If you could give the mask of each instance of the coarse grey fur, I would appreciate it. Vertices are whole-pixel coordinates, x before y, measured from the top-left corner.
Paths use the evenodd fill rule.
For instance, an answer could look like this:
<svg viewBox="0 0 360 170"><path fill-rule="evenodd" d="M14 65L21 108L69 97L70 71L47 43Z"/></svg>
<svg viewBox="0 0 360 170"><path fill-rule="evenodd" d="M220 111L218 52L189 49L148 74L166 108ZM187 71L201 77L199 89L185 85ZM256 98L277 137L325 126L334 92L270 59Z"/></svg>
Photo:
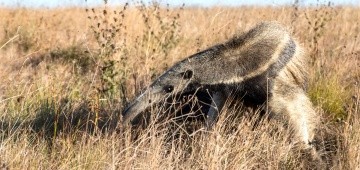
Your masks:
<svg viewBox="0 0 360 170"><path fill-rule="evenodd" d="M145 92L140 95L123 113L123 120L125 125L132 123L135 118L148 107L168 97L172 94L186 93L202 87L211 90L213 100L212 105L213 107L209 109L207 123L209 127L211 127L228 97L234 92L246 96L246 99L257 104L266 104L271 112L276 114L287 115L290 123L295 130L297 137L307 145L311 144L313 140L315 127L318 125L319 117L314 110L312 104L306 95L305 88L307 73L307 58L302 49L285 28L276 22L263 22L258 25L244 34L236 36L228 41L224 43L216 45L208 49L193 55L177 63L152 83Z"/></svg>

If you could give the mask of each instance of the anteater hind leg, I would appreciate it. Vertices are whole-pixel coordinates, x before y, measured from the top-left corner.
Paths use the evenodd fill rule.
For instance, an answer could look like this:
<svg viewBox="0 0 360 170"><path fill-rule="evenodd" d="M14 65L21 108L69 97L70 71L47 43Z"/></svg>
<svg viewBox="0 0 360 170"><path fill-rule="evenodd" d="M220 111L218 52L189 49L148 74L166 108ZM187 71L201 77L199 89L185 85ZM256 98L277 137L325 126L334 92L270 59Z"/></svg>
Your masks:
<svg viewBox="0 0 360 170"><path fill-rule="evenodd" d="M313 108L312 104L302 88L282 82L277 82L274 84L272 96L269 102L270 109L276 113L285 114L289 119L290 126L295 130L295 133L299 140L305 143L306 147L310 147L314 139L314 135L316 126L319 126L319 117Z"/></svg>
<svg viewBox="0 0 360 170"><path fill-rule="evenodd" d="M316 162L319 167L326 166L317 149L314 139L316 127L319 127L320 119L319 115L314 111L312 104L309 99L306 95L303 89L298 87L284 86L281 87L281 90L276 88L275 84L273 94L269 102L271 110L276 113L285 114L289 119L290 126L294 129L297 139L303 143L305 147L303 151L311 151L306 153L310 153L312 157L310 159Z"/></svg>

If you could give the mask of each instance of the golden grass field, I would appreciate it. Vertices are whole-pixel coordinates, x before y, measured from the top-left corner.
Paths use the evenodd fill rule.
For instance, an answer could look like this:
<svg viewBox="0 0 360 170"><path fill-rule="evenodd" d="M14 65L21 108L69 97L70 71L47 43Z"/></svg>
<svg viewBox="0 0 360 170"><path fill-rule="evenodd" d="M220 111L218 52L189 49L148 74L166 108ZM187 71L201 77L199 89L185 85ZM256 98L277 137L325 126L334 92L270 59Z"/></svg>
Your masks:
<svg viewBox="0 0 360 170"><path fill-rule="evenodd" d="M82 8L52 9L0 9L0 169L317 169L360 169L360 15L360 9L353 7L325 7L309 8L287 7L249 7L227 8L223 7L205 8L186 7L182 9L140 5L139 7L95 8L86 10ZM256 118L256 110L253 116L237 116L248 110L231 107L222 111L220 119L213 130L208 132L202 129L202 120L194 120L197 125L190 129L187 123L171 118L132 132L121 127L121 109L155 78L174 63L190 55L231 38L234 34L244 32L260 22L267 20L276 20L288 28L308 52L311 66L308 93L317 111L322 117L318 134L320 150L326 164L320 164L315 161L300 147L291 142L292 131L280 123Z"/></svg>

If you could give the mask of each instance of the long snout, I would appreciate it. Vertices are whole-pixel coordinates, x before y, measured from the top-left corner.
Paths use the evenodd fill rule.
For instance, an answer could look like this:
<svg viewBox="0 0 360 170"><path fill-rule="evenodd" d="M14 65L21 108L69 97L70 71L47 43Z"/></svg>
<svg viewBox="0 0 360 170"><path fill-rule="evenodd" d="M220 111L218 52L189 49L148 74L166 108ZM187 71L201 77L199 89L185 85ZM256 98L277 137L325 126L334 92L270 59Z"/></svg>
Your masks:
<svg viewBox="0 0 360 170"><path fill-rule="evenodd" d="M143 107L141 108L139 107L143 105L144 104L137 102L135 102L133 103L124 110L122 114L123 114L123 125L128 126L126 125L133 124L135 123L133 122L136 117L147 108Z"/></svg>
<svg viewBox="0 0 360 170"><path fill-rule="evenodd" d="M124 110L122 114L123 116L123 125L128 126L126 125L132 124L136 124L135 120L139 115L140 113L144 112L147 108L151 106L155 103L159 101L161 97L160 95L153 92L153 90L149 89L143 93L137 98Z"/></svg>

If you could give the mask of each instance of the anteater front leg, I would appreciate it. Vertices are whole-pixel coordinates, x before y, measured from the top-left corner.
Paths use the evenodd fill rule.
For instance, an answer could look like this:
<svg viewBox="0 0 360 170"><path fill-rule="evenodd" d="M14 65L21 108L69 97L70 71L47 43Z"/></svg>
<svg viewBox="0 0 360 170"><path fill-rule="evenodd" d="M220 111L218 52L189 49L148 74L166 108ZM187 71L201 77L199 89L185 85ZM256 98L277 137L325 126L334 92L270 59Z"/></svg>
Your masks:
<svg viewBox="0 0 360 170"><path fill-rule="evenodd" d="M215 91L217 92L213 92L212 97L212 102L209 110L207 114L206 121L206 125L208 130L211 130L215 123L216 123L216 119L218 118L219 113L223 107L226 100L226 96L225 96L224 92L220 91Z"/></svg>

